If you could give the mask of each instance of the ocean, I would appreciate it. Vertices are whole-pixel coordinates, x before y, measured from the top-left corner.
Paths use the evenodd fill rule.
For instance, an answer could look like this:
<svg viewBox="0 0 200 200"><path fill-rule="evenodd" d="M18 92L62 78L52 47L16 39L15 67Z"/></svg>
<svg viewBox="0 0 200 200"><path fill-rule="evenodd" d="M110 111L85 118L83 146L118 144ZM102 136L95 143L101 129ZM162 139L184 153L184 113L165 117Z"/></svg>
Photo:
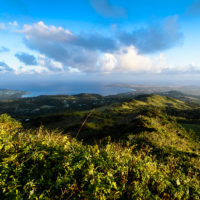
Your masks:
<svg viewBox="0 0 200 200"><path fill-rule="evenodd" d="M129 88L123 88L102 83L94 82L69 82L63 83L56 82L58 83L34 84L32 85L30 84L19 87L21 88L17 88L15 89L22 90L29 92L28 96L27 94L22 97L34 97L42 95L73 95L75 94L84 93L99 94L104 96L111 95L128 92L133 91Z"/></svg>

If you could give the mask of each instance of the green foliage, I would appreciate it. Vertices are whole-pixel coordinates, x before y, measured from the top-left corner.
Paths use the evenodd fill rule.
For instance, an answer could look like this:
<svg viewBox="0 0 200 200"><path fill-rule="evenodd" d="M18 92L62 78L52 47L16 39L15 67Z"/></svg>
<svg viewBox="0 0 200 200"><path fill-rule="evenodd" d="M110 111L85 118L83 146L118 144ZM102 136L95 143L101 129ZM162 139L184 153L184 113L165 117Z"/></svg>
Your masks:
<svg viewBox="0 0 200 200"><path fill-rule="evenodd" d="M62 135L55 131L50 131L42 127L37 130L27 130L19 129L20 125L18 122L6 115L0 117L1 128L0 126L0 195L1 199L66 199L97 199L101 200L108 199L189 199L199 199L200 195L200 168L197 164L198 154L195 154L196 158L191 156L189 165L185 155L175 156L172 154L166 158L168 162L159 160L155 155L152 148L146 145L138 149L137 145L133 142L112 142L109 137L105 145L85 145L78 141L66 135ZM155 132L163 134L165 129L157 126L161 119L160 113L155 119L147 117L155 113L151 110L148 115L141 117L143 122L150 127L156 127ZM167 116L161 116L164 121L164 126L169 127L169 122Z"/></svg>
<svg viewBox="0 0 200 200"><path fill-rule="evenodd" d="M10 116L6 114L2 114L1 116L0 114L0 124L2 127L6 127L14 129L16 128L20 128L22 127L21 123L17 121Z"/></svg>

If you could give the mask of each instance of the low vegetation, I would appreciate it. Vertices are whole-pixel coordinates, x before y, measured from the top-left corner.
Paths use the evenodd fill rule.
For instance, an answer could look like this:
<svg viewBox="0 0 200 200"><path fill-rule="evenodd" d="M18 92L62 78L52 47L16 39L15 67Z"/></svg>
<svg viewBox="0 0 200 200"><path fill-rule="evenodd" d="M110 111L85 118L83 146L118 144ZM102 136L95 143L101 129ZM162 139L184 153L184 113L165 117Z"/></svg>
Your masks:
<svg viewBox="0 0 200 200"><path fill-rule="evenodd" d="M130 101L116 103L93 110L85 125L80 129L82 123L90 111L73 111L51 115L42 116L38 118L33 118L24 126L19 122L6 114L0 115L0 199L98 199L114 199L200 199L200 143L198 119L194 113L198 106L192 107L188 104L176 99L155 95L142 95Z"/></svg>

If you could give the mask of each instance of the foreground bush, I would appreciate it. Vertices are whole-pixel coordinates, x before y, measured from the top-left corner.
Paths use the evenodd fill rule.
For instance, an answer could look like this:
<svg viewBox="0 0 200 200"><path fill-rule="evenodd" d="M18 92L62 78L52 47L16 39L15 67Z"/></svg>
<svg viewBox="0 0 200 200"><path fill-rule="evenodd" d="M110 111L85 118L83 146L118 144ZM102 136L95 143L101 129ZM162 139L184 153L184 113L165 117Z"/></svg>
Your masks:
<svg viewBox="0 0 200 200"><path fill-rule="evenodd" d="M134 145L109 142L104 146L97 146L83 145L82 143L58 133L49 131L43 128L36 131L26 131L22 129L20 124L8 116L3 114L0 119L0 199L86 199L182 199L199 199L200 195L200 180L198 170L180 168L176 158L170 157L168 164L160 162L149 152L152 150L146 147L137 151Z"/></svg>

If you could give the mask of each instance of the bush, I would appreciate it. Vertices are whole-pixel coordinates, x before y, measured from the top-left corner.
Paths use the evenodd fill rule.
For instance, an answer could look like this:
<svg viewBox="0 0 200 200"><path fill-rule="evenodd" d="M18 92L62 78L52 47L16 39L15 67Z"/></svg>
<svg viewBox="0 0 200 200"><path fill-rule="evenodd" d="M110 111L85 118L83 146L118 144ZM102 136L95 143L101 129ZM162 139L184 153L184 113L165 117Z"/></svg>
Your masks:
<svg viewBox="0 0 200 200"><path fill-rule="evenodd" d="M14 130L5 125L13 123L17 124L19 123L5 115L0 117L2 123L4 123L5 127L0 128L0 195L1 199L77 199L179 199L199 199L200 195L200 185L199 174L191 170L186 174L174 157L172 157L168 164L160 163L156 158L151 155L151 149L148 148L136 150L134 145L111 142L109 139L105 146L93 145L84 145L68 136L59 134L55 131L53 132L43 128L33 131L18 130L18 124Z"/></svg>

